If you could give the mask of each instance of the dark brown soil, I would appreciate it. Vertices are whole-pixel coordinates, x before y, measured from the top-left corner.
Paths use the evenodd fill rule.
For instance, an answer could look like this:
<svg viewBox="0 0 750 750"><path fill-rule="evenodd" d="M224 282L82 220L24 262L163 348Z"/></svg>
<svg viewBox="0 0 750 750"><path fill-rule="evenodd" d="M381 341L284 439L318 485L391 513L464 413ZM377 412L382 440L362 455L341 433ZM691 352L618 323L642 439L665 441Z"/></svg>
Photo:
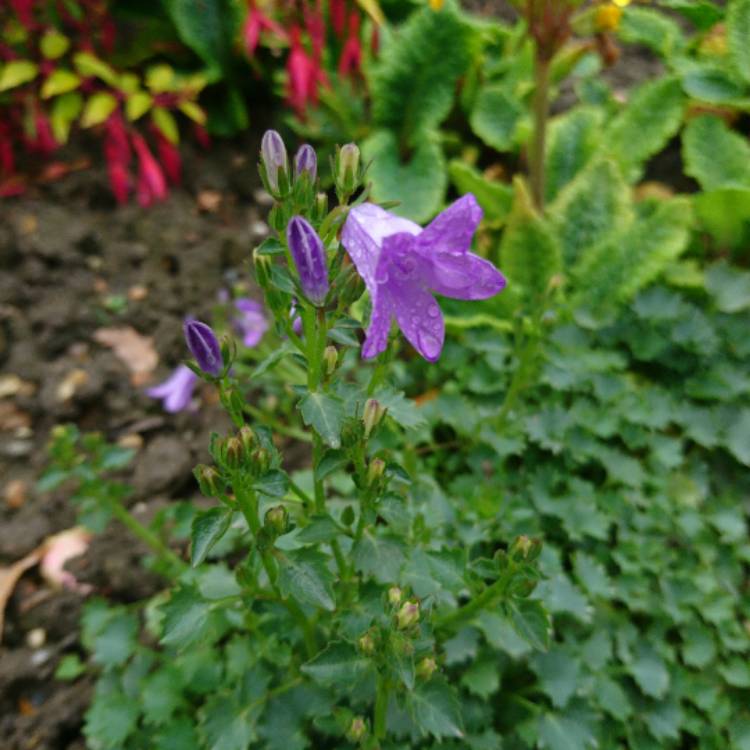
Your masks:
<svg viewBox="0 0 750 750"><path fill-rule="evenodd" d="M265 208L257 204L256 143L251 136L245 144L216 144L208 154L187 154L184 187L173 191L166 203L145 210L135 205L115 209L101 168L83 171L28 193L22 200L0 202L0 441L0 568L30 553L49 535L75 525L75 511L63 493L40 494L34 485L46 462L45 446L52 426L73 421L83 430L100 430L111 440L124 440L138 448L132 473L134 511L147 517L164 504L196 495L190 468L204 457L209 429L221 429L222 417L206 393L204 409L171 416L133 384L126 365L92 337L99 328L130 326L153 339L160 362L151 382L161 380L184 355L180 324L185 314L206 315L216 302L219 289L233 283L263 231ZM8 605L0 650L0 749L5 750L83 749L79 728L92 686L86 677L66 684L52 678L61 655L77 652L81 594L53 590L32 570L23 575ZM120 601L133 601L155 592L161 584L137 563L144 552L125 530L114 524L107 533L95 538L85 556L72 564L80 578L93 584L95 592Z"/></svg>

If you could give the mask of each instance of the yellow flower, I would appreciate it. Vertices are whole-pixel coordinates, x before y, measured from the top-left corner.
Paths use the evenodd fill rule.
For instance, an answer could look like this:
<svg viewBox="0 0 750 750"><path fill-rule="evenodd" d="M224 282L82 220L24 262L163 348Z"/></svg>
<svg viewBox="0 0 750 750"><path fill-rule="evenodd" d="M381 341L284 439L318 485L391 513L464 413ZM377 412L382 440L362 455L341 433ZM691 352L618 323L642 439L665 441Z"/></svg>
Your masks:
<svg viewBox="0 0 750 750"><path fill-rule="evenodd" d="M623 8L629 5L631 1L632 0L612 0L615 5L619 8Z"/></svg>
<svg viewBox="0 0 750 750"><path fill-rule="evenodd" d="M444 0L429 0L429 4L430 8L434 11L440 11L444 4Z"/></svg>
<svg viewBox="0 0 750 750"><path fill-rule="evenodd" d="M595 19L596 30L602 32L614 31L618 28L622 14L621 8L613 4L607 4L597 8Z"/></svg>

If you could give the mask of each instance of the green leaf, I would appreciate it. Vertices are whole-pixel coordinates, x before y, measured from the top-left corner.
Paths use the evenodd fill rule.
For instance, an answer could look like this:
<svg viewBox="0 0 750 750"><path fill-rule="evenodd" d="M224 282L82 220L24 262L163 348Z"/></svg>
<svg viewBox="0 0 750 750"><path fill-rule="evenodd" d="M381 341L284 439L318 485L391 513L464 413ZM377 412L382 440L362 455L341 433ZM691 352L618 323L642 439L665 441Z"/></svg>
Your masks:
<svg viewBox="0 0 750 750"><path fill-rule="evenodd" d="M486 219L490 221L505 221L512 205L513 190L508 184L486 178L479 171L462 160L454 159L448 165L448 173L452 182L460 194L472 193L483 210Z"/></svg>
<svg viewBox="0 0 750 750"><path fill-rule="evenodd" d="M140 90L129 95L125 102L125 110L127 119L132 122L136 120L146 113L151 107L153 103L153 99L151 95L144 91Z"/></svg>
<svg viewBox="0 0 750 750"><path fill-rule="evenodd" d="M45 99L75 90L80 85L81 81L80 77L71 71L61 68L57 68L50 76L45 79L41 89L41 97Z"/></svg>
<svg viewBox="0 0 750 750"><path fill-rule="evenodd" d="M715 660L717 652L717 646L711 630L698 623L693 623L681 632L684 643L682 649L683 659L687 665L699 669L703 668Z"/></svg>
<svg viewBox="0 0 750 750"><path fill-rule="evenodd" d="M312 392L305 395L298 405L306 425L312 426L324 441L333 448L340 448L340 434L343 421L345 415L342 401L337 397L318 392Z"/></svg>
<svg viewBox="0 0 750 750"><path fill-rule="evenodd" d="M745 408L738 411L727 430L724 444L732 454L738 461L746 466L750 466L750 408Z"/></svg>
<svg viewBox="0 0 750 750"><path fill-rule="evenodd" d="M63 144L67 142L69 135L72 123L76 120L83 108L83 98L81 94L77 92L71 92L66 94L56 97L51 106L50 119L54 137L57 142Z"/></svg>
<svg viewBox="0 0 750 750"><path fill-rule="evenodd" d="M251 742L256 739L256 730L257 708L254 712L246 703L233 694L216 693L199 709L200 731L203 736L207 750L246 750Z"/></svg>
<svg viewBox="0 0 750 750"><path fill-rule="evenodd" d="M165 138L173 144L179 143L179 130L175 119L171 112L163 107L156 106L151 111L151 117L154 125L162 134Z"/></svg>
<svg viewBox="0 0 750 750"><path fill-rule="evenodd" d="M545 652L549 648L551 633L551 623L550 618L543 604L536 600L521 600L509 603L509 611L511 622L517 633L534 648Z"/></svg>
<svg viewBox="0 0 750 750"><path fill-rule="evenodd" d="M38 73L38 66L33 62L26 60L11 60L0 67L0 92L8 90L24 84L35 79Z"/></svg>
<svg viewBox="0 0 750 750"><path fill-rule="evenodd" d="M643 84L635 90L621 112L613 119L604 132L603 148L617 160L627 178L632 179L640 174L642 165L648 158L662 149L678 130L682 122L685 101L679 81L672 76Z"/></svg>
<svg viewBox="0 0 750 750"><path fill-rule="evenodd" d="M511 150L514 144L517 127L524 113L524 109L518 100L514 97L502 85L492 84L479 89L470 117L470 124L473 131L485 144L501 152Z"/></svg>
<svg viewBox="0 0 750 750"><path fill-rule="evenodd" d="M625 721L632 715L633 710L629 700L625 692L617 682L604 675L598 675L594 693L601 708L612 716L620 721Z"/></svg>
<svg viewBox="0 0 750 750"><path fill-rule="evenodd" d="M77 655L73 654L67 654L61 658L59 663L55 671L55 679L65 681L74 680L86 671L86 665L82 663Z"/></svg>
<svg viewBox="0 0 750 750"><path fill-rule="evenodd" d="M681 197L660 203L647 218L637 220L621 235L597 246L582 255L573 272L577 285L574 304L584 304L594 309L610 306L615 302L629 300L642 288L657 277L685 250L689 237L689 228L692 215L689 202Z"/></svg>
<svg viewBox="0 0 750 750"><path fill-rule="evenodd" d="M699 101L717 104L728 104L739 103L742 99L744 92L744 87L735 79L729 76L724 69L711 65L702 64L688 66L682 74L682 85L686 93L691 97Z"/></svg>
<svg viewBox="0 0 750 750"><path fill-rule="evenodd" d="M577 712L569 712L564 715L553 713L545 713L539 722L538 727L539 746L548 750L584 750L588 747L597 747L598 743L587 716Z"/></svg>
<svg viewBox="0 0 750 750"><path fill-rule="evenodd" d="M279 585L284 596L291 596L301 603L309 604L331 612L336 608L333 589L334 577L327 565L328 559L324 554L318 551L309 549L288 552L287 556L280 558Z"/></svg>
<svg viewBox="0 0 750 750"><path fill-rule="evenodd" d="M373 118L375 127L389 129L400 147L412 146L419 149L419 142L425 131L435 128L448 114L454 101L456 82L469 66L473 34L471 29L452 8L437 14L427 7L410 15L409 19L391 35L385 36L376 62L369 66L368 74L373 105Z"/></svg>
<svg viewBox="0 0 750 750"><path fill-rule="evenodd" d="M686 173L695 178L704 190L710 190L732 188L750 188L750 146L746 139L730 130L723 120L711 115L704 115L692 119L686 128L683 137L683 155Z"/></svg>
<svg viewBox="0 0 750 750"><path fill-rule="evenodd" d="M580 106L572 109L566 113L551 120L546 150L546 196L549 201L554 200L560 190L578 174L589 161L600 144L603 120L603 112L595 107Z"/></svg>
<svg viewBox="0 0 750 750"><path fill-rule="evenodd" d="M733 718L729 725L729 732L733 750L750 750L750 716L744 715Z"/></svg>
<svg viewBox="0 0 750 750"><path fill-rule="evenodd" d="M63 55L68 49L70 45L68 38L55 29L48 29L42 36L39 45L43 56L48 59L57 59Z"/></svg>
<svg viewBox="0 0 750 750"><path fill-rule="evenodd" d="M620 25L617 31L618 36L630 44L638 44L648 47L666 59L679 52L684 46L684 38L679 24L660 10L629 6L624 9Z"/></svg>
<svg viewBox="0 0 750 750"><path fill-rule="evenodd" d="M259 492L272 497L282 497L287 493L289 486L289 480L288 476L284 471L278 470L272 470L259 477L253 484L253 488Z"/></svg>
<svg viewBox="0 0 750 750"><path fill-rule="evenodd" d="M492 659L480 659L472 662L468 669L464 672L461 678L461 685L474 694L485 700L499 689L500 683L500 677L498 663Z"/></svg>
<svg viewBox="0 0 750 750"><path fill-rule="evenodd" d="M730 55L734 67L737 73L743 78L746 83L750 84L750 0L732 0L728 5L726 19L726 32Z"/></svg>
<svg viewBox="0 0 750 750"><path fill-rule="evenodd" d="M80 125L84 128L92 127L102 123L108 119L117 106L117 99L111 94L104 92L98 92L89 97L85 105L81 119Z"/></svg>
<svg viewBox="0 0 750 750"><path fill-rule="evenodd" d="M455 689L444 682L434 679L429 682L420 686L414 691L407 694L407 703L415 723L423 735L430 735L438 739L449 737L459 739L463 738L464 733L459 701Z"/></svg>
<svg viewBox="0 0 750 750"><path fill-rule="evenodd" d="M194 567L199 565L203 562L213 546L223 537L231 524L232 512L229 508L220 506L198 513L194 518L191 529L191 563Z"/></svg>
<svg viewBox="0 0 750 750"><path fill-rule="evenodd" d="M400 571L405 558L403 545L400 539L394 536L381 534L373 529L366 529L354 547L353 554L355 569L365 575L373 577L376 581L382 584L392 584L398 581Z"/></svg>
<svg viewBox="0 0 750 750"><path fill-rule="evenodd" d="M296 541L302 544L313 544L328 543L341 534L341 530L332 517L325 514L313 516L310 523L299 532L296 537Z"/></svg>
<svg viewBox="0 0 750 750"><path fill-rule="evenodd" d="M118 84L118 77L114 70L107 64L92 54L87 52L80 52L75 54L73 59L74 65L80 74L84 77L94 76L99 78L113 88L117 88Z"/></svg>
<svg viewBox="0 0 750 750"><path fill-rule="evenodd" d="M384 388L377 391L373 396L383 407L387 409L387 415L405 429L414 429L422 426L425 421L424 415L420 411L416 403L411 399L406 398L403 392L395 390L391 388Z"/></svg>
<svg viewBox="0 0 750 750"><path fill-rule="evenodd" d="M705 274L705 285L708 292L713 298L717 309L723 313L734 314L750 308L750 272L733 267L724 262L720 262L710 267Z"/></svg>
<svg viewBox="0 0 750 750"><path fill-rule="evenodd" d="M542 690L550 697L554 706L563 709L574 694L578 685L580 663L576 660L558 649L547 653L537 654L532 661L532 668L539 678Z"/></svg>
<svg viewBox="0 0 750 750"><path fill-rule="evenodd" d="M172 718L176 711L184 705L183 687L180 682L179 675L173 668L165 667L149 675L144 681L140 692L143 709L144 719L147 723L160 726L166 723Z"/></svg>
<svg viewBox="0 0 750 750"><path fill-rule="evenodd" d="M447 182L444 157L437 136L430 132L424 132L417 141L413 150L405 158L400 154L396 134L387 130L377 130L361 145L365 160L372 161L368 174L373 186L373 199L381 201L399 201L393 212L417 222L428 221L440 208L444 199Z"/></svg>
<svg viewBox="0 0 750 750"><path fill-rule="evenodd" d="M336 641L327 645L325 649L300 667L300 671L322 685L335 685L349 689L358 680L372 668L369 659L357 652L355 648L347 643Z"/></svg>
<svg viewBox="0 0 750 750"><path fill-rule="evenodd" d="M118 691L113 691L103 695L96 695L94 700L85 717L84 734L87 738L90 746L103 750L118 750L123 747L126 740L136 728L139 712L139 705L137 701Z"/></svg>
<svg viewBox="0 0 750 750"><path fill-rule="evenodd" d="M653 698L660 699L666 695L670 682L670 676L666 666L661 658L648 643L639 643L636 648L634 660L626 665L627 670L633 677L643 693Z"/></svg>
<svg viewBox="0 0 750 750"><path fill-rule="evenodd" d="M183 586L172 593L168 601L161 605L159 609L163 616L163 629L161 641L164 645L173 645L183 649L204 639L209 629L210 604L203 599L198 590L192 587Z"/></svg>
<svg viewBox="0 0 750 750"><path fill-rule="evenodd" d="M561 253L559 245L547 221L539 215L532 205L530 197L523 182L518 177L515 182L515 201L503 235L500 250L500 265L509 278L510 284L516 284L523 288L526 293L528 302L532 302L543 296L546 292L551 278L561 270Z"/></svg>
<svg viewBox="0 0 750 750"><path fill-rule="evenodd" d="M82 620L83 628L82 640L91 653L93 661L105 667L112 667L124 664L130 657L136 648L138 631L138 617L121 607L108 607L104 602L95 600L86 607Z"/></svg>
<svg viewBox="0 0 750 750"><path fill-rule="evenodd" d="M615 163L609 160L600 160L590 165L562 190L549 209L550 220L555 228L560 242L565 266L569 267L585 252L606 239L622 231L632 220L630 191Z"/></svg>

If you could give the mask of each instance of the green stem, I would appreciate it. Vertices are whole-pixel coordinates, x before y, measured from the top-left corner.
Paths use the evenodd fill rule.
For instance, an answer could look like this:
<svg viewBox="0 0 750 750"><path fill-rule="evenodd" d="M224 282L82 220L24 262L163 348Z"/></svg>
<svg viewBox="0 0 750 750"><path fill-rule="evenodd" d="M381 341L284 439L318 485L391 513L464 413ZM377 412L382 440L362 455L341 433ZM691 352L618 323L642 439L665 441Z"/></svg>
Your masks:
<svg viewBox="0 0 750 750"><path fill-rule="evenodd" d="M298 440L309 442L311 437L302 430L282 423L274 417L265 413L261 410L251 404L245 403L243 408L254 419L264 424L276 432L287 437Z"/></svg>
<svg viewBox="0 0 750 750"><path fill-rule="evenodd" d="M247 709L253 708L258 705L265 703L274 698L298 686L303 681L301 677L297 677L266 692L264 695L248 704Z"/></svg>
<svg viewBox="0 0 750 750"><path fill-rule="evenodd" d="M313 629L305 614L296 602L290 598L284 598L276 583L276 574L272 557L270 553L260 551L260 557L271 586L278 599L298 623L303 633L307 652L309 657L314 656L318 651ZM261 526L258 514L258 508L257 497L252 490L244 487L239 482L233 486L238 505L246 520L250 529L257 541Z"/></svg>
<svg viewBox="0 0 750 750"><path fill-rule="evenodd" d="M550 61L541 55L537 49L535 60L535 82L536 86L533 101L533 135L529 155L530 183L533 200L539 211L544 211L545 163L546 131L549 112Z"/></svg>
<svg viewBox="0 0 750 750"><path fill-rule="evenodd" d="M386 737L387 723L387 711L389 699L389 684L387 678L382 672L378 672L376 687L376 700L374 709L373 728L374 739L381 740Z"/></svg>
<svg viewBox="0 0 750 750"><path fill-rule="evenodd" d="M508 568L498 579L475 598L463 606L437 618L434 622L435 628L457 630L472 620L479 612L493 604L502 597L505 592L511 577L512 569Z"/></svg>
<svg viewBox="0 0 750 750"><path fill-rule="evenodd" d="M112 501L110 505L113 515L137 537L150 547L164 563L177 570L184 570L188 565L181 559L153 532L134 517L130 511L117 501Z"/></svg>

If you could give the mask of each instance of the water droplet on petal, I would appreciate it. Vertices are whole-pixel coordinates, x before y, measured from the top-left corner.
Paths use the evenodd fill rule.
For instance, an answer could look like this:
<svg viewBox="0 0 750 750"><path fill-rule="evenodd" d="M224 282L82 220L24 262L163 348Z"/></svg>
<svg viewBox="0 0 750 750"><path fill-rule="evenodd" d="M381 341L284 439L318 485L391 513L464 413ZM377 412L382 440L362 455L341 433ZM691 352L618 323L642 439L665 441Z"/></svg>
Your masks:
<svg viewBox="0 0 750 750"><path fill-rule="evenodd" d="M418 341L420 345L420 350L425 357L431 360L435 359L439 356L441 349L441 343L437 338L430 333L425 331L420 331L418 334Z"/></svg>
<svg viewBox="0 0 750 750"><path fill-rule="evenodd" d="M438 305L434 303L432 303L428 308L428 315L433 318L435 318L439 316L440 311Z"/></svg>

